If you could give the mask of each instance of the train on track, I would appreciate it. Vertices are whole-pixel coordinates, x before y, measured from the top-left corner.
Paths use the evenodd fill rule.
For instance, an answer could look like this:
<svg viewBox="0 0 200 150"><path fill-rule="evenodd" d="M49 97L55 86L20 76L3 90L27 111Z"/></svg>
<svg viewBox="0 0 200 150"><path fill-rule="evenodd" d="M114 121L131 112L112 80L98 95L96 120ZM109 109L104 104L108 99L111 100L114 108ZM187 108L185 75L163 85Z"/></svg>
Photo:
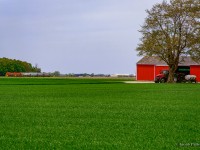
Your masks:
<svg viewBox="0 0 200 150"><path fill-rule="evenodd" d="M5 76L8 77L49 77L52 75L49 73L45 73L31 72L7 72Z"/></svg>

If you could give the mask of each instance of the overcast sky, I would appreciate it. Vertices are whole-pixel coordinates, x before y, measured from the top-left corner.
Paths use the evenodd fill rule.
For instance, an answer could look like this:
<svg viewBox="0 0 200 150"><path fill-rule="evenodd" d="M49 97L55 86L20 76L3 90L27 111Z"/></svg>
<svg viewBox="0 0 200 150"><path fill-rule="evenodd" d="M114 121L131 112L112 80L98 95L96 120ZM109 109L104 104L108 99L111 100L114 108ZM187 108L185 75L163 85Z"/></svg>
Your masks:
<svg viewBox="0 0 200 150"><path fill-rule="evenodd" d="M39 66L43 72L48 72L59 71L62 73L104 73L108 74L119 73L135 73L136 63L139 59L135 50L141 36L139 32L140 26L144 23L144 19L147 15L145 11L146 9L150 9L154 4L162 2L162 0L86 0L0 0L0 57L4 57L26 61Z"/></svg>

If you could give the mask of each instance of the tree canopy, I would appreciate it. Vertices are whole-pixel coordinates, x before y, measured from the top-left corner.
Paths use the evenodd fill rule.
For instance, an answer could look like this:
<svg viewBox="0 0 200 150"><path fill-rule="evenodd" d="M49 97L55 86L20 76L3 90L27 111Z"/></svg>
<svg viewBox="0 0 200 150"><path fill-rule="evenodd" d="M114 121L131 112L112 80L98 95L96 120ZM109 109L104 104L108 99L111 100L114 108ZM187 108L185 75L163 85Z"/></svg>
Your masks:
<svg viewBox="0 0 200 150"><path fill-rule="evenodd" d="M164 1L159 4L155 4L151 9L146 11L148 15L146 19L139 32L141 32L142 36L138 45L137 50L139 55L150 56L154 55L159 57L159 58L167 63L169 67L169 75L168 82L173 82L173 75L178 66L178 64L182 61L180 56L191 56L194 60L199 61L200 59L200 0L170 0L170 2Z"/></svg>
<svg viewBox="0 0 200 150"><path fill-rule="evenodd" d="M23 61L13 59L5 58L0 58L0 75L3 76L7 73L5 72L41 72L41 69L36 66L37 67L32 66L30 63Z"/></svg>

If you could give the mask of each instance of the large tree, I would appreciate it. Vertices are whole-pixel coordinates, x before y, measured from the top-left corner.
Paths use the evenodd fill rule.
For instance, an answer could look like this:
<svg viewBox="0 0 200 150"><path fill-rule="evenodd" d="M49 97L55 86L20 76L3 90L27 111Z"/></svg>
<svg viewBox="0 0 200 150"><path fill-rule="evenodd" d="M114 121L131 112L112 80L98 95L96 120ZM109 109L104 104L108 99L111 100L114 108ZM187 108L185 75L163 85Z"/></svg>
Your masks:
<svg viewBox="0 0 200 150"><path fill-rule="evenodd" d="M144 23L141 27L140 33L142 33L142 37L138 45L137 50L139 55L148 56L159 56L160 59L165 61L169 68L169 73L168 82L173 82L174 80L173 76L178 66L179 62L183 61L181 56L191 56L195 60L200 60L200 0L170 0L170 2L164 1L159 4L155 4L151 9L146 11L148 15Z"/></svg>

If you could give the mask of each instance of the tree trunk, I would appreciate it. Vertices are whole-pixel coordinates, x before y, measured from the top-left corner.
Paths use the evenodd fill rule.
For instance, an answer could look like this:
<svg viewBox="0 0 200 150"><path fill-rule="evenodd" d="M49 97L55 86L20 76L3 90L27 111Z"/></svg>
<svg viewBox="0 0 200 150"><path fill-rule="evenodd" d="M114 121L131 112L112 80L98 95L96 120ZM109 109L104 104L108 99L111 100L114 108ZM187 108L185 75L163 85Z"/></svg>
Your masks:
<svg viewBox="0 0 200 150"><path fill-rule="evenodd" d="M176 72L176 67L172 66L169 68L169 73L167 83L174 83L175 82L174 78L175 70Z"/></svg>

